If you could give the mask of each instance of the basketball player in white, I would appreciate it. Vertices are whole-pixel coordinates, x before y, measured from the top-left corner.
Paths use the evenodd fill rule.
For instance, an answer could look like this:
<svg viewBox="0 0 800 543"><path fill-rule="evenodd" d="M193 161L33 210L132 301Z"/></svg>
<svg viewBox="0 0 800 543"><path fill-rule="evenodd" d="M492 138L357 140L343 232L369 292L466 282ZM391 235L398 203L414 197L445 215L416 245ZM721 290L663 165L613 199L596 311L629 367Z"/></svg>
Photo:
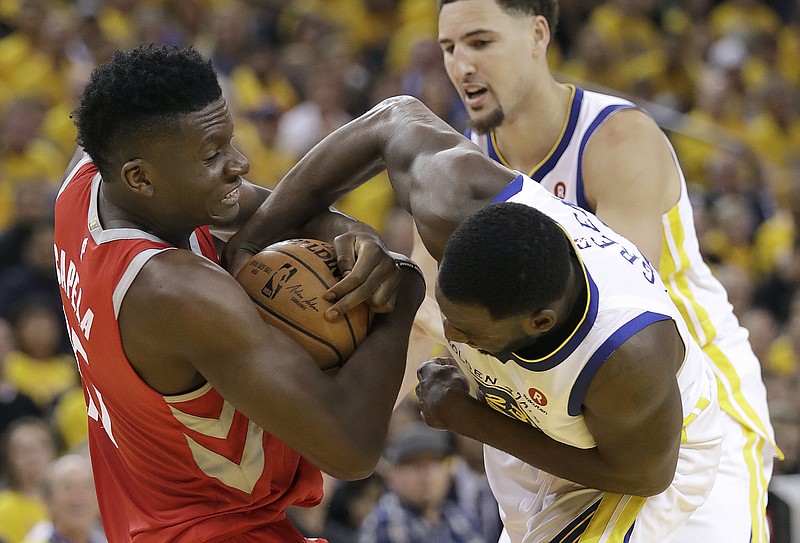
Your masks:
<svg viewBox="0 0 800 543"><path fill-rule="evenodd" d="M692 334L713 363L726 422L727 437L723 449L723 459L713 495L691 522L708 525L706 541L715 536L732 543L767 542L766 508L767 490L776 451L759 364L749 344L747 331L739 325L722 285L715 279L700 255L686 184L668 139L648 115L625 100L558 83L550 73L546 56L558 16L558 0L439 0L439 40L448 74L464 103L471 121L470 136L490 157L511 168L526 173L554 194L597 214L605 223L634 242L657 268ZM716 524L719 518L727 519L722 527Z"/></svg>
<svg viewBox="0 0 800 543"><path fill-rule="evenodd" d="M558 277L568 285L524 316L514 313L511 323L479 306L460 303L443 307L454 355L482 388L481 403L469 399L452 365L433 362L423 365L423 408L430 423L488 443L496 450L486 458L492 485L503 512L507 540L528 543L587 541L646 543L701 540L689 525L693 514L712 490L723 432L712 373L654 269L638 249L586 211L554 197L534 181L494 161L411 97L390 98L326 138L303 158L229 245L254 247L277 239L385 167L399 203L411 214L427 250L440 261L449 237L465 219L496 199L515 199L555 216L575 245L571 248L565 235L562 257L575 260ZM513 352L541 334L553 348L542 357ZM346 279L331 291L339 298L338 308L344 311L359 298L350 296ZM432 391L445 390L441 401ZM716 524L722 531L725 520L721 517ZM586 246L591 255L575 249Z"/></svg>

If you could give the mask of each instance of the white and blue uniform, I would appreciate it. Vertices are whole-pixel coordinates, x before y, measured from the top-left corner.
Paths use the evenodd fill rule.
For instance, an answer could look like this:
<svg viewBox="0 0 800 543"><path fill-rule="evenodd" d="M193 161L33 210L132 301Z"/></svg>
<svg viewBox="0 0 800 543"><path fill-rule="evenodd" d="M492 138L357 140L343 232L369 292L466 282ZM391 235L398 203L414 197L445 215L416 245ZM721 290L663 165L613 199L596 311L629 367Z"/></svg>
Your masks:
<svg viewBox="0 0 800 543"><path fill-rule="evenodd" d="M496 410L537 428L553 439L583 450L596 446L582 415L583 398L595 373L621 344L650 324L671 319L685 345L685 357L677 376L685 420L676 474L669 488L659 495L648 498L610 493L589 488L541 471L504 452L485 446L485 458L488 478L500 506L508 540L518 543L567 543L579 541L649 543L670 541L683 528L693 511L704 502L713 485L720 455L723 432L713 373L670 298L655 269L631 242L618 235L593 215L556 197L522 174L497 197L498 201L520 202L534 207L554 219L571 238L585 279L587 297L581 320L571 335L548 355L531 361L509 352L495 357L460 343L450 343L450 350L464 371L472 377L486 402Z"/></svg>
<svg viewBox="0 0 800 543"><path fill-rule="evenodd" d="M691 520L697 524L695 541L737 543L763 543L767 542L766 509L767 486L771 476L773 459L777 450L767 408L766 393L760 374L761 367L749 344L747 331L739 325L723 287L702 260L693 221L693 215L685 181L681 172L681 192L678 202L662 216L662 252L658 270L674 303L692 335L711 361L717 382L720 404L725 414L726 438L718 480L711 498ZM585 196L582 169L583 154L592 136L606 119L618 111L635 108L634 104L620 98L586 91L571 85L572 91L569 112L560 137L546 158L527 174L549 192L592 212ZM467 134L495 161L508 165L492 135Z"/></svg>

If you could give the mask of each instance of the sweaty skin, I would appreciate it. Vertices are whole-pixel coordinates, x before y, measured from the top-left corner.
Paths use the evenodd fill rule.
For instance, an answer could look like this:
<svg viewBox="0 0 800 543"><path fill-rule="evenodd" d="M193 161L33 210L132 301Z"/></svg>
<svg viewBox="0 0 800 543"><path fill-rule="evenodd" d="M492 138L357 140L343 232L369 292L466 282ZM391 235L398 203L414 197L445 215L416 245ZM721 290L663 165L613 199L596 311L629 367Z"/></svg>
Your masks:
<svg viewBox="0 0 800 543"><path fill-rule="evenodd" d="M119 312L119 326L125 353L139 376L155 391L167 395L195 390L208 382L239 411L333 476L346 479L361 478L372 472L383 448L389 416L403 374L408 332L425 287L417 274L395 269L393 260L373 246L373 258L387 262L401 294L392 312L376 319L372 332L337 374L321 373L312 358L287 336L263 322L256 309L232 275L202 256L186 250L166 250L149 259L130 285ZM143 230L184 249L189 247L189 235L200 225L209 224L230 229L240 225L270 194L242 179L250 165L232 144L233 121L223 98L200 110L180 117L167 135L133 145L132 158L120 164L120 178L103 182L99 198L100 219L105 228L133 228ZM298 226L308 235L331 241L353 221L324 209L320 215ZM367 246L369 236L354 231L344 239L354 247Z"/></svg>
<svg viewBox="0 0 800 543"><path fill-rule="evenodd" d="M630 494L650 495L660 492L672 480L680 442L681 404L675 373L682 362L683 344L673 324L654 324L637 333L606 361L589 388L586 399L585 416L598 447L583 451L550 439L534 428L506 417L468 396L459 378L451 375L452 381L430 380L431 394L423 384L428 421L502 449L547 472L595 488ZM421 238L433 258L440 259L448 237L464 219L490 202L497 193L516 177L516 173L486 157L479 148L454 131L417 100L409 97L394 97L384 101L365 114L332 134L305 156L242 230L245 234L263 240L279 236L385 168L399 202L413 217ZM618 396L621 410L611 413L605 403L605 398ZM433 363L421 368L423 382L440 370ZM630 439L641 432L648 439Z"/></svg>

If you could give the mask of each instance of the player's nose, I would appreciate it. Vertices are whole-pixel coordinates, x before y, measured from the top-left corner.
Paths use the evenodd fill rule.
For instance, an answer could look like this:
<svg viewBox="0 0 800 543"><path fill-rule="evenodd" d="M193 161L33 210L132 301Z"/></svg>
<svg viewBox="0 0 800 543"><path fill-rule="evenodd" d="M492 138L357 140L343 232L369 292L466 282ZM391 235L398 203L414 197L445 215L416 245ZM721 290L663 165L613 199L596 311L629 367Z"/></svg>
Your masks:
<svg viewBox="0 0 800 543"><path fill-rule="evenodd" d="M238 149L234 148L231 159L227 165L229 173L236 176L245 176L250 170L250 164L247 158Z"/></svg>
<svg viewBox="0 0 800 543"><path fill-rule="evenodd" d="M472 57L466 49L462 47L456 46L453 50L451 61L451 75L456 77L457 81L476 73L476 67Z"/></svg>

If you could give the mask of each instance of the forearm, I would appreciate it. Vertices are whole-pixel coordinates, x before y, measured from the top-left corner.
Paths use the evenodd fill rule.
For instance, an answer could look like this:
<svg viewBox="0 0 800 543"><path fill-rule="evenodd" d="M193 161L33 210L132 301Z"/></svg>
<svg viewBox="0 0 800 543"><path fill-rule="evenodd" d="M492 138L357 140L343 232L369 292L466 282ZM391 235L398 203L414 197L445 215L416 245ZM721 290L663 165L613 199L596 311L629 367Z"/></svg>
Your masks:
<svg viewBox="0 0 800 543"><path fill-rule="evenodd" d="M649 465L628 462L622 470L618 462L604 458L597 448L581 449L559 442L532 426L497 412L484 403L470 397L464 401L464 405L459 408L459 419L448 425L448 429L488 444L548 473L595 489L626 494L647 496L656 494L661 491L651 481Z"/></svg>
<svg viewBox="0 0 800 543"><path fill-rule="evenodd" d="M362 232L370 235L377 239L380 235L372 226L352 218L347 215L336 210L331 209L326 211L321 212L300 228L299 234L305 236L332 243L335 237L345 232L354 233ZM268 243L274 243L278 239L268 240Z"/></svg>
<svg viewBox="0 0 800 543"><path fill-rule="evenodd" d="M412 276L414 272L404 271L404 287L395 309L391 313L376 315L372 330L356 351L338 372L331 384L338 397L335 408L339 412L335 419L340 429L336 432L342 439L329 440L325 445L327 458L342 471L334 474L341 478L354 478L366 476L376 464L383 449L393 407L403 379L410 328L424 288L421 280Z"/></svg>
<svg viewBox="0 0 800 543"><path fill-rule="evenodd" d="M329 207L340 198L368 180L384 169L382 156L383 142L386 136L383 132L391 127L385 119L389 117L386 107L376 107L328 136L299 161L297 165L283 178L271 195L253 215L243 229L250 244L264 246L281 238L319 216L327 216Z"/></svg>

